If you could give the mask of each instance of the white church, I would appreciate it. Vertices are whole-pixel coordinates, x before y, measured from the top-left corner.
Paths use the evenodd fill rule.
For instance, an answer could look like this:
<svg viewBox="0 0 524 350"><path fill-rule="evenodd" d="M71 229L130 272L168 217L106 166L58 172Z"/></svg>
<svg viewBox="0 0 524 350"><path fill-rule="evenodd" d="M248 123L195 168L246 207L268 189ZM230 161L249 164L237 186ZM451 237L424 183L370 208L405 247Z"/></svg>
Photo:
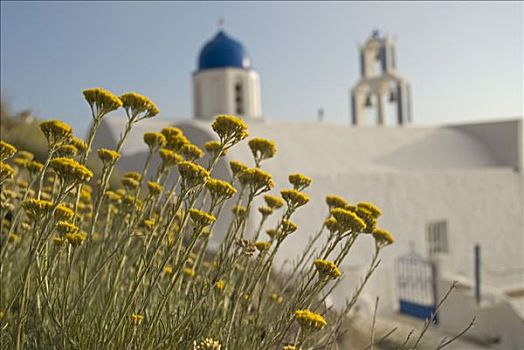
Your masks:
<svg viewBox="0 0 524 350"><path fill-rule="evenodd" d="M380 296L380 315L387 318L401 314L424 318L454 279L461 283L439 316L439 326L443 332L455 332L477 314L477 324L467 334L482 349L524 349L524 169L523 122L521 117L501 121L435 126L417 126L413 114L410 82L398 73L395 41L375 31L361 47L355 62L360 62L361 78L349 92L352 103L352 125L276 121L263 114L259 75L252 67L245 46L221 30L200 50L192 82L194 115L192 119L174 119L169 124L179 127L192 142L199 146L216 137L210 126L216 114L235 114L245 119L251 136L274 140L278 148L277 155L263 164L263 168L274 176L275 192L288 187L287 174L300 172L312 178L312 185L307 191L312 200L293 217L299 229L289 237L278 261L293 260L320 226L328 212L324 196L334 194L345 197L349 202L370 201L384 211L378 225L392 231L397 242L383 251L381 265L365 289L359 305L361 312L372 312L374 297ZM360 239L343 266L344 280L334 292L330 301L335 308L342 307L368 266L373 248L372 240ZM159 131L168 124L164 121L152 119L136 124L126 144L119 166L121 171L140 170L148 150L141 137L146 131ZM93 148L114 148L126 119L111 116L103 119ZM252 156L245 142L236 146L218 164L214 176L229 179L229 161L235 159L252 165ZM377 123L370 126L367 117L371 109L376 109ZM217 222L215 239L219 242L221 227L227 222ZM394 116L385 115L392 110L396 112Z"/></svg>

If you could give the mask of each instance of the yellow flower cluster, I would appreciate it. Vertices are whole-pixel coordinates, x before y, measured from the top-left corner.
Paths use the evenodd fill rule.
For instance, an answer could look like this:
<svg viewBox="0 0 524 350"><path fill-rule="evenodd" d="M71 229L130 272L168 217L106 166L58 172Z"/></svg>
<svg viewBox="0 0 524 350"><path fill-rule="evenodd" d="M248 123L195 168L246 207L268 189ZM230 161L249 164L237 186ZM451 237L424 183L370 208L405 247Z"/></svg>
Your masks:
<svg viewBox="0 0 524 350"><path fill-rule="evenodd" d="M63 145L57 148L55 155L58 157L73 157L77 155L78 151L78 149L74 146L71 144L67 144L69 145Z"/></svg>
<svg viewBox="0 0 524 350"><path fill-rule="evenodd" d="M66 221L58 221L56 225L56 229L60 235L64 236L64 235L78 232L79 228L73 224Z"/></svg>
<svg viewBox="0 0 524 350"><path fill-rule="evenodd" d="M281 304L283 301L283 297L280 295L276 293L271 293L270 296L271 300L272 300L278 304Z"/></svg>
<svg viewBox="0 0 524 350"><path fill-rule="evenodd" d="M64 122L57 120L52 120L48 121L40 122L39 126L41 130L44 134L48 142L49 147L53 149L60 146L60 145L67 144L70 142L73 136L72 133L72 128Z"/></svg>
<svg viewBox="0 0 524 350"><path fill-rule="evenodd" d="M274 183L272 177L272 175L258 168L252 168L243 171L239 176L239 179L242 185L249 186L252 195L257 195L270 190L274 187Z"/></svg>
<svg viewBox="0 0 524 350"><path fill-rule="evenodd" d="M180 129L175 127L167 127L162 129L161 133L165 136L166 140L166 147L176 152L177 152L186 144L191 142L185 137Z"/></svg>
<svg viewBox="0 0 524 350"><path fill-rule="evenodd" d="M66 182L72 183L79 182L84 182L89 180L94 174L86 167L79 163L75 160L71 158L64 158L62 157L53 159L49 162L49 166L57 172L58 176Z"/></svg>
<svg viewBox="0 0 524 350"><path fill-rule="evenodd" d="M83 91L84 97L90 106L93 112L94 119L101 118L106 114L117 109L122 106L122 101L115 95L111 92L102 88L91 88Z"/></svg>
<svg viewBox="0 0 524 350"><path fill-rule="evenodd" d="M297 346L293 345L286 345L281 349L284 350L303 350Z"/></svg>
<svg viewBox="0 0 524 350"><path fill-rule="evenodd" d="M278 231L279 230L272 228L274 229L270 229L266 230L266 233L270 238L275 239L276 235L277 237Z"/></svg>
<svg viewBox="0 0 524 350"><path fill-rule="evenodd" d="M214 157L216 157L220 152L220 156L225 156L227 152L223 151L222 152L222 147L220 143L221 142L216 141L212 140L214 141L209 141L204 144L204 147L208 153Z"/></svg>
<svg viewBox="0 0 524 350"><path fill-rule="evenodd" d="M292 233L296 231L298 227L295 223L288 219L283 219L281 225L283 234L287 236L287 235Z"/></svg>
<svg viewBox="0 0 524 350"><path fill-rule="evenodd" d="M238 176L243 172L249 169L249 167L241 162L236 160L231 160L229 163L231 171L232 171L233 177L237 177Z"/></svg>
<svg viewBox="0 0 524 350"><path fill-rule="evenodd" d="M98 156L106 166L112 165L113 164L120 158L120 154L116 151L103 148L97 150L97 152Z"/></svg>
<svg viewBox="0 0 524 350"><path fill-rule="evenodd" d="M291 185L293 185L293 188L298 191L301 191L311 185L312 179L302 174L298 173L294 174L291 174L287 177Z"/></svg>
<svg viewBox="0 0 524 350"><path fill-rule="evenodd" d="M258 167L262 160L272 158L276 153L276 144L272 141L266 139L260 138L254 138L250 140L249 139L248 144L251 151L255 160L255 163Z"/></svg>
<svg viewBox="0 0 524 350"><path fill-rule="evenodd" d="M319 314L313 312L307 309L302 310L295 310L295 318L299 324L302 329L306 331L313 331L320 330L327 325L326 320Z"/></svg>
<svg viewBox="0 0 524 350"><path fill-rule="evenodd" d="M216 341L211 338L206 338L204 339L198 343L195 340L193 346L193 350L221 350L221 344L217 341Z"/></svg>
<svg viewBox="0 0 524 350"><path fill-rule="evenodd" d="M216 217L215 216L211 214L198 209L192 208L190 209L189 210L189 214L192 220L196 227L200 228L200 229L211 224L216 221Z"/></svg>
<svg viewBox="0 0 524 350"><path fill-rule="evenodd" d="M130 171L123 174L123 177L128 178L130 178L138 182L140 182L142 179L142 174L139 173L134 171Z"/></svg>
<svg viewBox="0 0 524 350"><path fill-rule="evenodd" d="M129 92L131 93L126 93L120 96L120 100L122 101L122 107L130 112L131 116L136 117L139 113L144 113L143 118L147 118L152 117L158 114L159 110L155 104L147 97L135 92Z"/></svg>
<svg viewBox="0 0 524 350"><path fill-rule="evenodd" d="M2 161L12 157L17 151L17 149L15 147L8 143L3 141L4 140L0 140L0 161Z"/></svg>
<svg viewBox="0 0 524 350"><path fill-rule="evenodd" d="M339 196L333 195L331 195L326 197L326 202L329 207L330 211L335 208L345 208L348 204L348 202L343 198Z"/></svg>
<svg viewBox="0 0 524 350"><path fill-rule="evenodd" d="M13 177L14 173L14 169L9 165L8 164L1 161L0 162L0 184L2 183L6 180Z"/></svg>
<svg viewBox="0 0 524 350"><path fill-rule="evenodd" d="M162 133L158 132L146 132L143 137L144 141L148 146L151 150L153 150L166 144L166 138Z"/></svg>
<svg viewBox="0 0 524 350"><path fill-rule="evenodd" d="M353 211L363 220L365 224L365 228L362 230L368 233L372 233L376 227L377 223L377 221L372 212L367 209L364 207L357 207L349 206L345 208L351 211Z"/></svg>
<svg viewBox="0 0 524 350"><path fill-rule="evenodd" d="M130 177L123 177L121 180L121 182L124 187L127 191L130 191L135 189L139 187L140 183L136 180Z"/></svg>
<svg viewBox="0 0 524 350"><path fill-rule="evenodd" d="M356 207L364 209L371 213L372 216L376 219L378 219L381 215L382 213L380 209L371 203L367 202L359 202Z"/></svg>
<svg viewBox="0 0 524 350"><path fill-rule="evenodd" d="M309 197L305 194L297 190L293 189L289 190L282 190L281 193L282 197L285 201L286 202L288 207L291 208L295 209L308 203L309 199Z"/></svg>
<svg viewBox="0 0 524 350"><path fill-rule="evenodd" d="M336 208L331 210L331 214L336 220L339 226L339 229L342 233L350 230L354 232L361 232L366 226L365 222L360 218L352 211L340 208Z"/></svg>
<svg viewBox="0 0 524 350"><path fill-rule="evenodd" d="M46 214L52 209L53 205L52 201L33 199L27 199L22 205L23 207L28 213L31 216L36 219L42 217Z"/></svg>
<svg viewBox="0 0 524 350"><path fill-rule="evenodd" d="M65 221L69 220L73 218L74 214L73 210L69 208L62 204L59 204L56 208L54 212L54 216L55 220L60 221Z"/></svg>
<svg viewBox="0 0 524 350"><path fill-rule="evenodd" d="M184 275L190 278L192 278L196 276L196 273L194 269L190 268L184 268L182 271Z"/></svg>
<svg viewBox="0 0 524 350"><path fill-rule="evenodd" d="M204 152L198 147L195 145L190 143L186 143L181 147L180 152L185 159L189 161L193 161L200 158L204 156Z"/></svg>
<svg viewBox="0 0 524 350"><path fill-rule="evenodd" d="M257 241L259 242L255 242L254 244L257 250L261 251L259 252L264 252L268 251L271 247L272 243L268 241Z"/></svg>
<svg viewBox="0 0 524 350"><path fill-rule="evenodd" d="M139 326L143 320L144 318L145 317L141 314L132 314L131 317L132 324L135 326Z"/></svg>
<svg viewBox="0 0 524 350"><path fill-rule="evenodd" d="M342 273L339 269L333 262L322 259L317 259L314 261L314 265L317 270L322 277L326 277L331 279L335 279L341 276Z"/></svg>
<svg viewBox="0 0 524 350"><path fill-rule="evenodd" d="M183 161L183 158L179 154L172 150L167 148L162 148L159 150L159 154L162 160L162 168L167 169Z"/></svg>
<svg viewBox="0 0 524 350"><path fill-rule="evenodd" d="M284 201L280 198L276 196L270 195L264 195L264 199L268 207L272 208L273 209L277 209L281 208L284 204Z"/></svg>
<svg viewBox="0 0 524 350"><path fill-rule="evenodd" d="M258 210L262 215L266 217L272 214L273 213L273 209L267 206L262 206L258 208Z"/></svg>
<svg viewBox="0 0 524 350"><path fill-rule="evenodd" d="M239 205L232 207L232 211L235 216L239 218L241 218L245 217L247 213L247 209L244 207Z"/></svg>
<svg viewBox="0 0 524 350"><path fill-rule="evenodd" d="M224 290L224 289L226 285L225 281L221 279L222 280L218 280L215 284L215 288L217 288L219 290Z"/></svg>
<svg viewBox="0 0 524 350"><path fill-rule="evenodd" d="M230 198L237 192L235 188L229 183L225 181L213 178L210 178L206 183L206 187L210 193L211 197L214 202L213 204L215 205L221 202Z"/></svg>
<svg viewBox="0 0 524 350"><path fill-rule="evenodd" d="M157 182L149 181L148 181L147 185L150 193L153 195L157 195L161 193L163 189L163 186Z"/></svg>
<svg viewBox="0 0 524 350"><path fill-rule="evenodd" d="M31 161L26 164L26 166L27 170L31 173L29 174L35 175L39 173L43 170L43 164L40 163L36 161Z"/></svg>
<svg viewBox="0 0 524 350"><path fill-rule="evenodd" d="M78 232L74 233L69 233L65 235L64 234L64 238L74 247L77 247L83 243L86 239L87 237L84 233Z"/></svg>
<svg viewBox="0 0 524 350"><path fill-rule="evenodd" d="M381 229L375 229L373 233L375 240L379 246L384 246L388 245L393 244L395 240L394 237L389 231Z"/></svg>
<svg viewBox="0 0 524 350"><path fill-rule="evenodd" d="M72 145L76 148L78 152L82 153L86 151L88 147L84 140L81 139L76 137L73 137L71 141L71 145Z"/></svg>
<svg viewBox="0 0 524 350"><path fill-rule="evenodd" d="M226 149L244 139L248 136L247 127L244 121L238 117L231 115L226 115L222 114L217 116L212 124L212 128L218 135L222 144Z"/></svg>
<svg viewBox="0 0 524 350"><path fill-rule="evenodd" d="M180 175L183 179L184 187L187 189L197 186L206 182L209 177L209 172L201 166L189 161L183 161L178 164L178 168Z"/></svg>

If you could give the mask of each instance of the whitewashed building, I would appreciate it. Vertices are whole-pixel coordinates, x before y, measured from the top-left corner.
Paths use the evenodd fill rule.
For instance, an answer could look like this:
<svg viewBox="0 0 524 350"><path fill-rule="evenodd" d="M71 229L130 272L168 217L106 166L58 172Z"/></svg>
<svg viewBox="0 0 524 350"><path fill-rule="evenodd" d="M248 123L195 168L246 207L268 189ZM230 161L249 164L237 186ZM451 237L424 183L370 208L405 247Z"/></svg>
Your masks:
<svg viewBox="0 0 524 350"><path fill-rule="evenodd" d="M147 149L141 138L145 131L159 131L169 124L179 127L190 140L199 146L216 137L210 126L213 116L220 113L235 114L245 118L251 136L273 139L279 148L276 157L263 163L263 168L273 174L276 186L274 192L288 187L287 175L298 172L313 178L312 186L307 189L311 202L298 211L293 218L300 228L287 239L278 258L278 264L296 258L310 238L320 227L327 214L325 195L338 194L350 202L371 201L383 210L379 225L395 234L396 243L384 250L381 265L367 287L360 306L365 310L367 301L379 295L381 299L381 315L392 318L398 311L407 286L399 264L404 258L436 263L435 274L420 277L433 279L431 283L423 281L411 287L433 292L432 301L441 296L452 279L461 279L462 287L441 316L445 330L474 314L479 315L475 329L470 334L479 344L501 349L524 349L524 177L523 122L521 117L500 121L437 126L418 126L413 123L409 82L397 73L394 58L394 43L387 37L381 38L375 33L362 48L362 65L369 67L373 58L381 63L382 71L376 69L372 78L370 68L363 68L362 78L351 91L353 99L353 125L344 126L325 123L304 123L273 121L270 116L262 117L259 75L251 67L249 58L242 44L220 31L201 51L193 78L194 118L189 120L154 119L139 123L131 133L119 165L122 171L141 169ZM337 307L341 307L368 266L373 248L372 238L363 237L356 245L343 267L345 278L330 300ZM109 115L100 126L94 147L114 148L126 120ZM252 165L252 157L245 141L235 147L218 163L214 177L230 178L228 163L233 158ZM367 105L384 110L383 103L398 103L397 118L389 119L379 111L378 125L362 126ZM480 246L480 263L475 274L474 245ZM475 296L475 276L480 277L480 298ZM226 222L218 222L214 240L219 241L221 228ZM370 44L374 53L368 55ZM258 212L253 215L258 223Z"/></svg>

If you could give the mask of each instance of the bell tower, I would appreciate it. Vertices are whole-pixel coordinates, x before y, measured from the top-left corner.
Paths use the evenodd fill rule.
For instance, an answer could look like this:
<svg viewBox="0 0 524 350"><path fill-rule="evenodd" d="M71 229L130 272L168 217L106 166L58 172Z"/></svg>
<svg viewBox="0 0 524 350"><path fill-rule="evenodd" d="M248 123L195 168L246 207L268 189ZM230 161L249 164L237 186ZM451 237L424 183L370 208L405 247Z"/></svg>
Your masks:
<svg viewBox="0 0 524 350"><path fill-rule="evenodd" d="M410 83L404 78L397 73L396 62L395 43L388 35L381 36L378 30L374 30L372 34L365 44L359 48L360 54L360 70L361 78L351 90L351 114L352 124L356 126L364 124L366 116L366 108L375 108L377 112L377 124L381 126L386 125L387 116L386 113L388 103L396 104L396 116L395 120L398 125L403 125L412 122L411 93Z"/></svg>

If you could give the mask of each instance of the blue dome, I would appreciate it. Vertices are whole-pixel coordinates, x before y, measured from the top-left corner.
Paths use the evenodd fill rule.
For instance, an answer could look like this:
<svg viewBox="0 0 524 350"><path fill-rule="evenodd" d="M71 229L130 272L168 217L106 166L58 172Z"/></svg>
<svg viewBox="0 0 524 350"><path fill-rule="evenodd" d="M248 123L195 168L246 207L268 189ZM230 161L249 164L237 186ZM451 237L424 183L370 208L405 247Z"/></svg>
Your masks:
<svg viewBox="0 0 524 350"><path fill-rule="evenodd" d="M200 52L198 66L198 70L229 67L245 69L250 69L250 60L242 44L230 37L222 31L219 31L215 37L205 44Z"/></svg>

